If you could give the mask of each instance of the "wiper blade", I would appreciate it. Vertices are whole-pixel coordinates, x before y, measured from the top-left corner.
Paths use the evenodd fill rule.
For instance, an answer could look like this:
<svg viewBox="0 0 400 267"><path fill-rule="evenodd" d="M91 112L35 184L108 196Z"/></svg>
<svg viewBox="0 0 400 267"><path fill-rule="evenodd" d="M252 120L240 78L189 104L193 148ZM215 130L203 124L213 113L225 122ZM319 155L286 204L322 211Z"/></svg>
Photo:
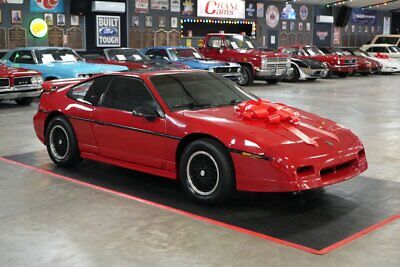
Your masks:
<svg viewBox="0 0 400 267"><path fill-rule="evenodd" d="M188 103L186 104L180 104L172 106L172 108L176 109L181 108L188 108L192 109L199 108L203 108L214 107L214 105L202 103Z"/></svg>

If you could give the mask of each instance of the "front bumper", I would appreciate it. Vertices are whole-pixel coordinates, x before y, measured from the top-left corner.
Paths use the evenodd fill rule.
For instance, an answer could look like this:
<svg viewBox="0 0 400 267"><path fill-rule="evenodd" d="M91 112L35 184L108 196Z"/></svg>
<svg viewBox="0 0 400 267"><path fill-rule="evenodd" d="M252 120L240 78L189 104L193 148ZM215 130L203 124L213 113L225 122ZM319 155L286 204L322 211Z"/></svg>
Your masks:
<svg viewBox="0 0 400 267"><path fill-rule="evenodd" d="M336 73L352 73L356 71L357 71L357 65L333 65L331 71L332 71Z"/></svg>
<svg viewBox="0 0 400 267"><path fill-rule="evenodd" d="M277 69L270 69L264 70L260 69L256 69L256 74L255 72L256 79L264 80L267 79L282 79L286 76L288 69L289 68L281 68Z"/></svg>
<svg viewBox="0 0 400 267"><path fill-rule="evenodd" d="M6 89L0 89L0 100L13 100L21 98L35 98L40 96L42 92L42 88L41 85L34 85L30 86L24 86L23 88L13 87Z"/></svg>
<svg viewBox="0 0 400 267"><path fill-rule="evenodd" d="M326 69L317 69L303 68L299 68L300 75L300 79L318 78L322 78L327 76L329 71Z"/></svg>

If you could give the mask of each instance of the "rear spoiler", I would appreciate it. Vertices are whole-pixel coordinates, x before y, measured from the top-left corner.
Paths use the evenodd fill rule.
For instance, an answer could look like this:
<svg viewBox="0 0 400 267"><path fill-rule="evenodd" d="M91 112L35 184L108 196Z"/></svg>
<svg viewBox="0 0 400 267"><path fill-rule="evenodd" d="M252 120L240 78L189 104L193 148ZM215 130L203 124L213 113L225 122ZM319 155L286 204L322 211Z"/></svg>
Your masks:
<svg viewBox="0 0 400 267"><path fill-rule="evenodd" d="M77 84L87 79L85 78L74 78L70 79L60 79L48 81L45 81L42 86L43 91L48 92L56 91L59 89L72 85Z"/></svg>

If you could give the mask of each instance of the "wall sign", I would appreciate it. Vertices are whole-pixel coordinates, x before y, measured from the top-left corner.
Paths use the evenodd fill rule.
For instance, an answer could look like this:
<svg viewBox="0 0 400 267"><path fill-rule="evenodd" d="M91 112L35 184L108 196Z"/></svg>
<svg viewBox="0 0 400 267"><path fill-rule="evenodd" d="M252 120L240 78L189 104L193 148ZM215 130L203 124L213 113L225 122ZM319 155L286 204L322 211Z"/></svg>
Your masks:
<svg viewBox="0 0 400 267"><path fill-rule="evenodd" d="M38 38L42 38L46 36L48 32L48 27L46 21L40 18L36 18L31 21L29 29L30 29L30 33L35 37Z"/></svg>
<svg viewBox="0 0 400 267"><path fill-rule="evenodd" d="M245 13L246 9L245 5L246 5L244 0L197 0L197 17L209 17L224 18L241 19L245 19Z"/></svg>
<svg viewBox="0 0 400 267"><path fill-rule="evenodd" d="M375 25L377 20L377 11L375 10L364 10L360 8L357 8L352 10L351 16L353 24L370 25Z"/></svg>
<svg viewBox="0 0 400 267"><path fill-rule="evenodd" d="M167 0L151 0L151 9L158 10L169 10L169 1Z"/></svg>
<svg viewBox="0 0 400 267"><path fill-rule="evenodd" d="M64 0L30 0L30 8L31 12L46 12L59 13L63 13L64 11Z"/></svg>
<svg viewBox="0 0 400 267"><path fill-rule="evenodd" d="M303 20L303 21L307 20L309 12L308 11L308 7L306 5L302 5L300 8L299 13L301 20Z"/></svg>
<svg viewBox="0 0 400 267"><path fill-rule="evenodd" d="M284 8L283 7L281 16L283 20L286 19L291 20L295 20L296 18L296 12L292 5L290 4L286 4Z"/></svg>
<svg viewBox="0 0 400 267"><path fill-rule="evenodd" d="M274 5L269 5L266 12L266 21L267 25L271 28L275 28L278 24L279 23L279 19L280 17L278 8Z"/></svg>
<svg viewBox="0 0 400 267"><path fill-rule="evenodd" d="M121 47L121 18L118 16L114 16L96 15L96 25L97 47Z"/></svg>
<svg viewBox="0 0 400 267"><path fill-rule="evenodd" d="M148 13L149 9L149 0L135 0L135 13Z"/></svg>
<svg viewBox="0 0 400 267"><path fill-rule="evenodd" d="M257 17L263 17L264 15L264 4L262 3L258 3L256 4L257 10Z"/></svg>

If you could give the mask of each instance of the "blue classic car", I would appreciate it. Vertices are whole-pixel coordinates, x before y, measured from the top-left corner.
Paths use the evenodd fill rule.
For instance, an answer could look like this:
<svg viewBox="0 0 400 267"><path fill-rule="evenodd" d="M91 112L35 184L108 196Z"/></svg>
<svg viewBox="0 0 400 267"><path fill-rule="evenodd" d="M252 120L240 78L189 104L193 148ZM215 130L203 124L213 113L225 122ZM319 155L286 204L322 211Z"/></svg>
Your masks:
<svg viewBox="0 0 400 267"><path fill-rule="evenodd" d="M120 66L105 64L95 64L87 63L73 50L69 48L41 47L28 47L26 48L21 48L9 51L3 58L7 66L16 67L34 70L41 72L44 80L75 78L82 78L89 77L93 75L108 72L116 72L128 70L128 68L124 66Z"/></svg>
<svg viewBox="0 0 400 267"><path fill-rule="evenodd" d="M177 47L160 46L156 47L152 47L141 50L147 56L154 61L165 62L167 61L179 66L179 64L195 69L207 70L213 72L217 73L221 75L234 81L238 81L241 77L240 68L241 68L240 64L221 61L210 59L205 58L197 49L190 47L185 47L181 46Z"/></svg>

